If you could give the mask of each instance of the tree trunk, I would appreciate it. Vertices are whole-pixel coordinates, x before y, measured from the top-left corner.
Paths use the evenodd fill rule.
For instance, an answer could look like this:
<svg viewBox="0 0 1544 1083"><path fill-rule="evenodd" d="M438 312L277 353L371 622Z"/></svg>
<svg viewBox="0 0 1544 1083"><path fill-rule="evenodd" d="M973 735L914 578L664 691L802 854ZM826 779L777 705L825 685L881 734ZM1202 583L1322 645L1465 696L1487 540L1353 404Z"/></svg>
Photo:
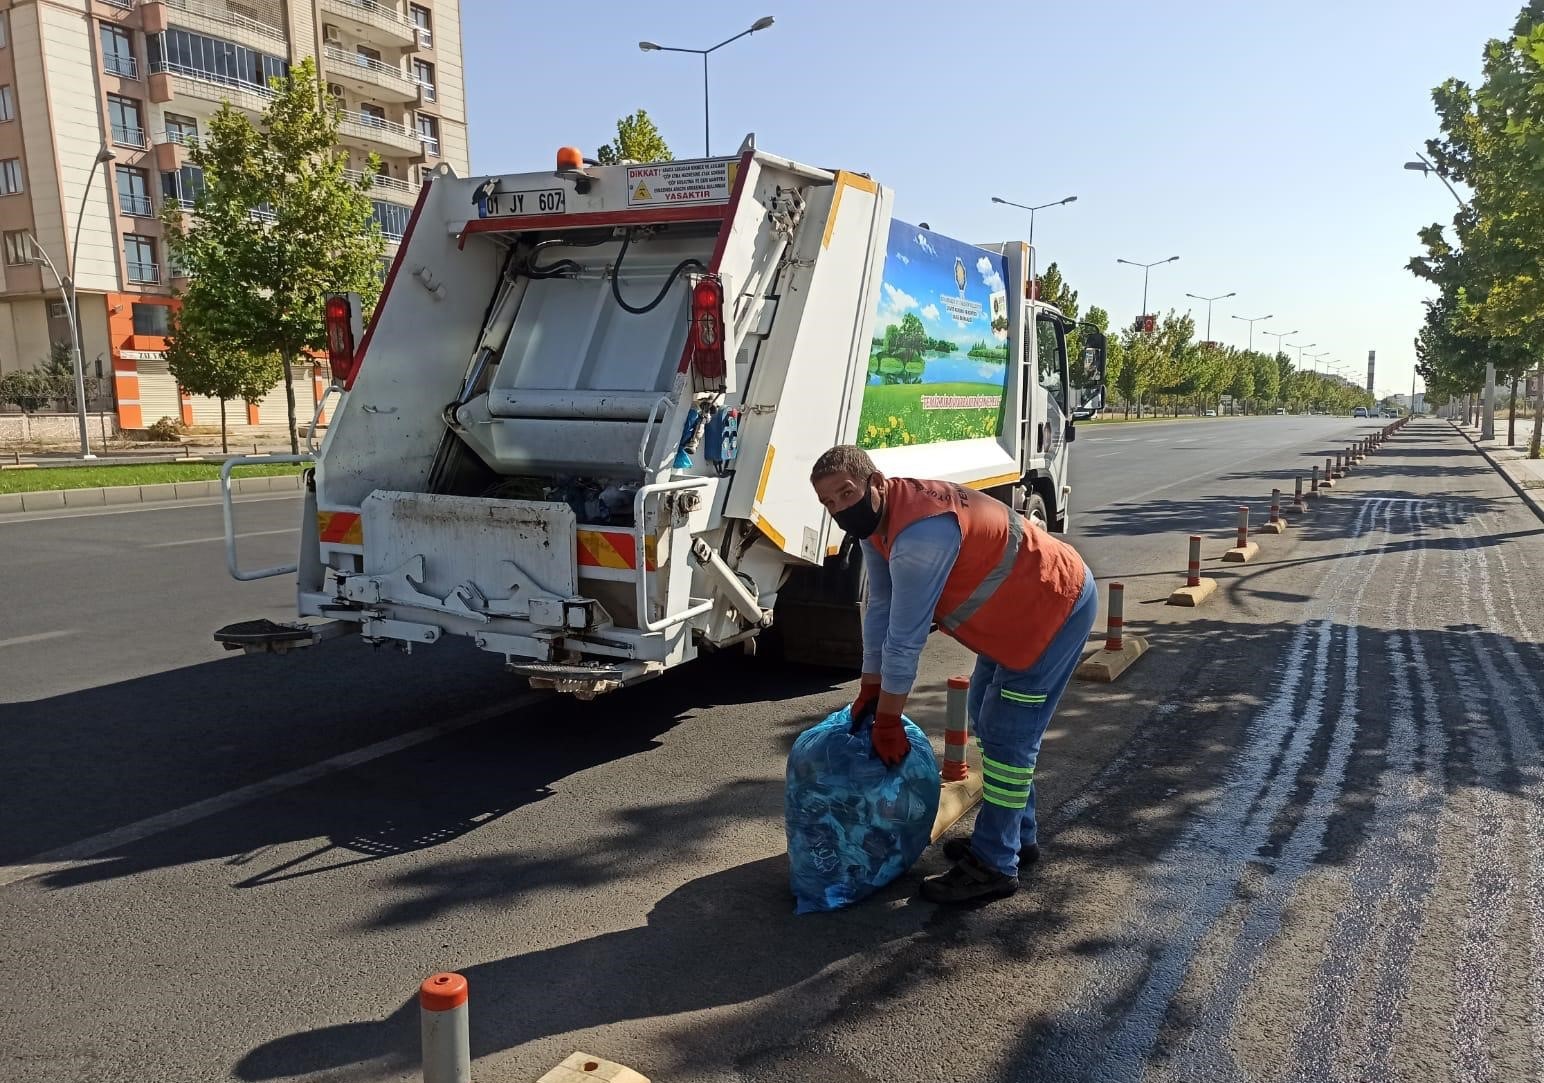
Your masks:
<svg viewBox="0 0 1544 1083"><path fill-rule="evenodd" d="M293 385L292 372L292 357L296 351L286 347L282 355L286 396L288 424L291 449L291 454L299 455L298 431L296 413L296 402Z"/></svg>
<svg viewBox="0 0 1544 1083"><path fill-rule="evenodd" d="M1529 459L1540 459L1541 433L1544 433L1544 358L1542 356L1536 369L1540 383L1535 399L1535 405L1534 428L1528 455Z"/></svg>
<svg viewBox="0 0 1544 1083"><path fill-rule="evenodd" d="M228 441L228 433L226 407L227 400L223 398L220 398L221 418L222 454L229 454Z"/></svg>
<svg viewBox="0 0 1544 1083"><path fill-rule="evenodd" d="M1508 446L1516 445L1517 398L1517 390L1520 378L1520 374L1513 374L1510 386L1510 405L1508 429Z"/></svg>

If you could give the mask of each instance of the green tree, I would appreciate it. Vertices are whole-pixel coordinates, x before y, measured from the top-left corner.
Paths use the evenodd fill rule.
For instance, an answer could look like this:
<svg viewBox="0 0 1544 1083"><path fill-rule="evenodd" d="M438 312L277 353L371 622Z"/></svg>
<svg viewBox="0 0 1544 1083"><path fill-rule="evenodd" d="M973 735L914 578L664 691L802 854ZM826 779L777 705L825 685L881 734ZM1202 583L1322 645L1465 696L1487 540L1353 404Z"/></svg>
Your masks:
<svg viewBox="0 0 1544 1083"><path fill-rule="evenodd" d="M207 137L189 151L190 160L204 170L205 185L194 201L191 226L185 229L177 205L168 204L166 223L171 252L199 287L183 299L188 319L201 338L226 352L256 357L279 356L284 371L291 450L300 450L291 370L304 353L325 351L325 295L331 292L358 292L368 312L378 295L384 242L373 216L369 176L347 177L348 157L337 150L338 111L320 93L314 60L298 62L288 77L272 81L275 95L257 125L227 103L210 122ZM373 155L365 174L373 174L379 163Z"/></svg>
<svg viewBox="0 0 1544 1083"><path fill-rule="evenodd" d="M77 409L74 379L74 351L69 340L56 340L51 343L48 357L44 359L39 370L48 380L53 390L52 399L65 401L70 410ZM100 393L101 380L86 373L83 368L83 385L87 402L95 399Z"/></svg>
<svg viewBox="0 0 1544 1083"><path fill-rule="evenodd" d="M1254 398L1257 393L1255 382L1255 367L1249 355L1241 351L1230 349L1227 356L1228 381L1227 392L1233 399L1233 412L1238 412L1240 405Z"/></svg>
<svg viewBox="0 0 1544 1083"><path fill-rule="evenodd" d="M1165 391L1184 386L1190 375L1186 372L1194 330L1194 319L1187 315L1179 316L1172 309L1150 334L1141 332L1139 322L1123 336L1121 362L1116 386L1128 406L1135 404L1141 417L1144 397L1153 391Z"/></svg>
<svg viewBox="0 0 1544 1083"><path fill-rule="evenodd" d="M616 136L613 141L599 148L597 159L602 165L612 165L627 161L644 163L674 160L673 156L654 122L643 109L638 109L634 114L620 118L616 124Z"/></svg>
<svg viewBox="0 0 1544 1083"><path fill-rule="evenodd" d="M1275 360L1264 354L1255 352L1245 354L1253 370L1254 380L1254 394L1258 401L1273 405L1278 401L1280 394L1280 373Z"/></svg>
<svg viewBox="0 0 1544 1083"><path fill-rule="evenodd" d="M218 398L221 406L222 451L228 452L227 403L232 400L256 402L277 382L285 369L278 355L255 355L211 337L197 325L198 316L210 307L197 297L201 280L195 280L184 298L183 308L173 316L173 323L167 343L166 356L169 370L181 387L194 394Z"/></svg>
<svg viewBox="0 0 1544 1083"><path fill-rule="evenodd" d="M54 381L44 373L37 370L15 370L0 378L0 403L14 404L24 413L34 413L51 404L57 397L57 388Z"/></svg>

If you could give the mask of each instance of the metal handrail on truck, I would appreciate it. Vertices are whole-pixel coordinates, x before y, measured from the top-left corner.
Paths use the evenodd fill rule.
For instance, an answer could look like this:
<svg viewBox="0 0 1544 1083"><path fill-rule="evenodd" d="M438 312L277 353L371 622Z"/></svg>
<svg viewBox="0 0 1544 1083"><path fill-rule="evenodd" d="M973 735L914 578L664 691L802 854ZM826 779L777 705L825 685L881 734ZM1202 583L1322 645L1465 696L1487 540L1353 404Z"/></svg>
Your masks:
<svg viewBox="0 0 1544 1083"><path fill-rule="evenodd" d="M248 581L294 573L298 570L298 563L250 572L240 571L237 555L231 480L231 471L242 466L293 463L310 463L315 461L315 455L281 455L251 456L236 456L226 461L221 470L220 480L226 548L227 567L232 577L240 581Z"/></svg>

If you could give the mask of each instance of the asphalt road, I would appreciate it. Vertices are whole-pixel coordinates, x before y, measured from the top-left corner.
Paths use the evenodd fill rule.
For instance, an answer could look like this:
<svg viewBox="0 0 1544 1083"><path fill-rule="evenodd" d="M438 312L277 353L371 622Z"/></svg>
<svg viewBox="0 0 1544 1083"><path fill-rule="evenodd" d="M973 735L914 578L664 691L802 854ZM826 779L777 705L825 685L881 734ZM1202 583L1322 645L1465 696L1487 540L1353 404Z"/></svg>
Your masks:
<svg viewBox="0 0 1544 1083"><path fill-rule="evenodd" d="M1219 565L1240 501L1262 515L1270 491L1370 426L1337 419L1268 418L1083 427L1076 445L1074 538L1101 578L1128 582L1127 623L1150 636L1154 649L1114 687L1075 686L1049 733L1039 777L1048 858L1013 899L977 911L943 912L913 898L917 878L942 866L936 853L882 896L836 916L792 916L780 819L783 762L793 737L848 694L838 677L722 658L591 704L529 698L480 653L448 645L407 658L340 642L284 659L225 656L207 637L219 623L290 613L286 583L236 584L224 576L218 508L199 505L0 521L0 922L8 937L0 972L17 994L0 1002L0 1079L416 1079L416 981L439 968L468 974L478 1080L533 1080L576 1048L627 1062L661 1083L680 1080L1108 1080L1535 1079L1544 1074L1544 831L1540 818L1541 523L1448 425L1415 424L1245 568ZM296 500L242 504L243 560L277 564L294 548ZM1220 595L1198 612L1163 607L1189 533L1201 533ZM944 640L930 646L914 715L941 737L941 679L969 664L963 651Z"/></svg>

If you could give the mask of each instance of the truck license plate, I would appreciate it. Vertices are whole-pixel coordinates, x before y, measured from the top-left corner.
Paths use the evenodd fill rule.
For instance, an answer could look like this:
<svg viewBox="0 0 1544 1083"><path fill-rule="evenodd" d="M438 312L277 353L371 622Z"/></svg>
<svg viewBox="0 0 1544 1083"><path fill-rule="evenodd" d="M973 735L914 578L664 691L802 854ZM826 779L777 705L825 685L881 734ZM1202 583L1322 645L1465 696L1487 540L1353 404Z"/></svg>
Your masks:
<svg viewBox="0 0 1544 1083"><path fill-rule="evenodd" d="M489 200L489 216L512 216L562 213L566 211L566 190L559 188L550 189L497 193Z"/></svg>

